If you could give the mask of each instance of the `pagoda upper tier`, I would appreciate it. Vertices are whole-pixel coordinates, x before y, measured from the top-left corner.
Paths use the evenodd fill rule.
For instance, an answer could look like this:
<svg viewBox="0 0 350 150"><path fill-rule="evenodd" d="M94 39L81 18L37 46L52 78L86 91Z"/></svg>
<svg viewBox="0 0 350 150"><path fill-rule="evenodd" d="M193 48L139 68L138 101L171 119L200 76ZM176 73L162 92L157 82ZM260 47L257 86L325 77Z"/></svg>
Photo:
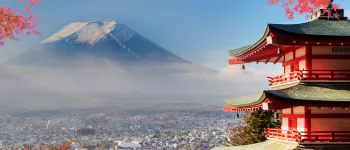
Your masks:
<svg viewBox="0 0 350 150"><path fill-rule="evenodd" d="M324 16L320 16L314 20L309 22L298 24L268 24L262 38L255 43L251 45L228 51L233 58L229 60L229 64L241 64L253 62L262 62L266 63L271 62L275 64L285 62L284 54L298 49L303 47L316 46L331 46L333 47L338 46L342 47L346 46L350 46L350 21L345 18L341 12L340 20L325 20ZM338 11L343 12L343 9Z"/></svg>
<svg viewBox="0 0 350 150"><path fill-rule="evenodd" d="M268 77L270 88L281 88L291 86L299 83L306 82L350 82L350 21L346 19L348 18L343 16L343 9L338 10L339 15L340 13L339 19L326 19L321 10L313 16L313 20L309 22L298 24L268 24L266 29L262 38L252 45L228 51L233 58L229 60L229 64L241 64L254 62L273 63L281 63L284 68L284 72L282 75L274 77Z"/></svg>

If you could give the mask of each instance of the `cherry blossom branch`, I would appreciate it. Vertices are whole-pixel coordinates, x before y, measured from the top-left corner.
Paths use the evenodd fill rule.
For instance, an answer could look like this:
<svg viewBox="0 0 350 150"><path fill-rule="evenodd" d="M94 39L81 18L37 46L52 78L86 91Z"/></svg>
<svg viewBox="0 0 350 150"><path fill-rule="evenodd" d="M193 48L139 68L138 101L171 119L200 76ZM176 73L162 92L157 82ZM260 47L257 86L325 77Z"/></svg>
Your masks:
<svg viewBox="0 0 350 150"><path fill-rule="evenodd" d="M27 3L29 4L24 7L25 15L21 14L21 11L16 11L11 8L6 8L2 6L0 6L0 45L4 44L3 40L7 39L8 38L12 40L18 40L17 35L20 35L26 33L26 35L36 34L40 34L40 32L35 28L38 26L38 22L34 19L33 15L30 10L30 7L35 5L36 3L42 1L40 0L18 0L21 2L29 2Z"/></svg>
<svg viewBox="0 0 350 150"><path fill-rule="evenodd" d="M295 15L295 13L300 13L298 14L305 15L307 19L308 18L316 11L320 9L325 9L323 13L327 13L328 14L328 18L335 18L339 19L339 14L335 10L339 9L339 5L335 3L331 4L334 0L270 0L267 2L271 5L274 5L280 3L285 10L286 15L289 19L293 19Z"/></svg>

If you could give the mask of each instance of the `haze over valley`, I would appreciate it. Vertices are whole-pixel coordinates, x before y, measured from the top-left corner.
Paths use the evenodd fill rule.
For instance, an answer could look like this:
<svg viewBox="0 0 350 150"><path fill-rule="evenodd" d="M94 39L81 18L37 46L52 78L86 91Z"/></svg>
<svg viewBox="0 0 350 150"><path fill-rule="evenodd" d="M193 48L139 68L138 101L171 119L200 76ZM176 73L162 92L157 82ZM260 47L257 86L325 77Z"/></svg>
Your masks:
<svg viewBox="0 0 350 150"><path fill-rule="evenodd" d="M127 26L114 20L108 20L101 22L83 22L71 23L44 40L39 46L32 47L2 64L0 71L0 79L3 84L0 85L1 102L0 107L5 110L38 109L57 109L116 106L142 104L143 107L157 103L180 102L193 102L221 106L223 97L231 96L235 93L247 92L247 87L255 87L251 91L257 90L266 87L253 85L264 85L265 81L265 70L248 69L242 72L239 66L230 66L221 70L215 70L198 65L186 60L142 36Z"/></svg>

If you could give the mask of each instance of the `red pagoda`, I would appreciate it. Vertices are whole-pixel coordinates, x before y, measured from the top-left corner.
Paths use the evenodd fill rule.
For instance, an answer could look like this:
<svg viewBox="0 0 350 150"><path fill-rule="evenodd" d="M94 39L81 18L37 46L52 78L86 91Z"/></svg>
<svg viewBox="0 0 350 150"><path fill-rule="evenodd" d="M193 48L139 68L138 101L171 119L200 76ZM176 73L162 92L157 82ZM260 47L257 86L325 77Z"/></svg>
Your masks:
<svg viewBox="0 0 350 150"><path fill-rule="evenodd" d="M266 135L268 139L296 142L300 144L350 144L350 21L344 15L344 9L338 9L339 19L328 18L327 14L323 15L323 8L312 16L312 21L299 24L268 24L262 38L252 45L236 49L229 51L232 57L229 61L230 65L250 63L252 62L261 63L281 63L284 68L284 74L273 77L267 77L271 89L250 95L230 98L225 99L224 112L237 112L244 111L265 110L280 111L281 128L275 129L266 129Z"/></svg>

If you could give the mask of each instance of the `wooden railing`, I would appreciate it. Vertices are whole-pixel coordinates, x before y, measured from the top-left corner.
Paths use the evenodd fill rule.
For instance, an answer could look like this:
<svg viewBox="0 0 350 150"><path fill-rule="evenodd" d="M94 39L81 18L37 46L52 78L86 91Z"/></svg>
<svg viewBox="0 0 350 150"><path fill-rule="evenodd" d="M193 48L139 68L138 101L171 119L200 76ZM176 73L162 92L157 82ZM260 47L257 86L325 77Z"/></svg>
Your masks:
<svg viewBox="0 0 350 150"><path fill-rule="evenodd" d="M350 131L311 131L309 132L301 132L300 138L299 141L302 142L350 142Z"/></svg>
<svg viewBox="0 0 350 150"><path fill-rule="evenodd" d="M304 80L350 80L350 70L302 70L302 76Z"/></svg>
<svg viewBox="0 0 350 150"><path fill-rule="evenodd" d="M271 77L266 77L270 80L267 81L269 81L269 85L271 86L273 85L286 83L288 82L301 80L302 74L302 72L297 70L289 73L287 73L279 76Z"/></svg>
<svg viewBox="0 0 350 150"><path fill-rule="evenodd" d="M297 142L346 142L350 142L350 131L309 131L307 132L303 131L297 132L299 131L288 130L290 131L278 129L266 128L265 131L266 137L270 139L275 139L288 141Z"/></svg>
<svg viewBox="0 0 350 150"><path fill-rule="evenodd" d="M292 131L282 130L279 128L266 128L265 130L265 134L267 138L277 139L282 140L296 142L298 142L299 136L300 138L300 133L296 131Z"/></svg>
<svg viewBox="0 0 350 150"><path fill-rule="evenodd" d="M281 85L285 83L290 83L294 81L316 80L324 80L331 81L342 80L346 80L350 81L350 70L295 70L295 71L278 76L272 77L266 77L270 80L268 80L270 86Z"/></svg>

